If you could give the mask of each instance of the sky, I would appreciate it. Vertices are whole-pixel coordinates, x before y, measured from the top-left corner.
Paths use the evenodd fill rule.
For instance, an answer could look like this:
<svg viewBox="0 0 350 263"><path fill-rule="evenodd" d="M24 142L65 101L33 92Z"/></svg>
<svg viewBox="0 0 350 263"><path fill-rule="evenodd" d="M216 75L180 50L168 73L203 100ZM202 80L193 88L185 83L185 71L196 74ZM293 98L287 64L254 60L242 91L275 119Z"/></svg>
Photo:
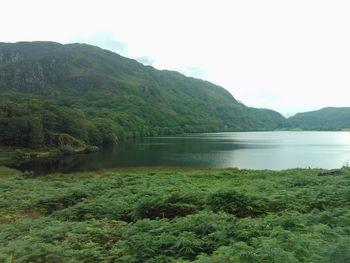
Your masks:
<svg viewBox="0 0 350 263"><path fill-rule="evenodd" d="M287 116L297 112L313 110L330 106L350 106L350 15L350 1L332 0L190 0L83 0L0 0L1 13L0 20L0 42L9 42L43 40L65 43L89 43L118 53L159 69L176 70L188 76L204 79L219 85L230 91L235 98L249 106L276 110Z"/></svg>

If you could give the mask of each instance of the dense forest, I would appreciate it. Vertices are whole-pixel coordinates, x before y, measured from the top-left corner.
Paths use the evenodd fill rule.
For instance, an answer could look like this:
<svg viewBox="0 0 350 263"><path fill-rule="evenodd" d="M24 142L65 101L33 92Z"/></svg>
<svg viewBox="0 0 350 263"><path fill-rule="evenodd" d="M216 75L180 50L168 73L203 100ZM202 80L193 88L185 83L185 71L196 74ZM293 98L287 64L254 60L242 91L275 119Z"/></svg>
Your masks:
<svg viewBox="0 0 350 263"><path fill-rule="evenodd" d="M87 120L82 111L65 107L59 107L43 101L35 99L28 99L20 103L7 101L0 104L0 144L14 146L22 146L30 148L40 147L44 145L48 145L62 147L89 145L99 145L105 143L112 143L117 141L119 137L123 137L122 133L111 120L97 117Z"/></svg>
<svg viewBox="0 0 350 263"><path fill-rule="evenodd" d="M85 44L70 44L66 45L50 42L20 42L14 44L0 43L0 144L5 145L29 147L39 147L43 145L63 146L81 144L97 145L136 136L149 136L200 132L270 130L283 127L286 119L280 114L271 110L250 108L240 103L226 90L209 82L188 77L176 72L155 69L109 51Z"/></svg>
<svg viewBox="0 0 350 263"><path fill-rule="evenodd" d="M289 117L287 122L289 127L295 127L307 130L338 130L343 129L350 128L350 107L328 107L315 111L300 113L296 114L295 116Z"/></svg>

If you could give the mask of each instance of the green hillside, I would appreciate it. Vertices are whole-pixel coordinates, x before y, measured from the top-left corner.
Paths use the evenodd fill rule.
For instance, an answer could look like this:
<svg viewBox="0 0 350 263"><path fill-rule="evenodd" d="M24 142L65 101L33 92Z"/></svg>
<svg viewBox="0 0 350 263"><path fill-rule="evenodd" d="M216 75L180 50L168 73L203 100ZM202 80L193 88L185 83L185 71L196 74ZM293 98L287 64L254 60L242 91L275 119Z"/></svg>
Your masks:
<svg viewBox="0 0 350 263"><path fill-rule="evenodd" d="M0 42L0 144L30 147L61 142L65 145L82 143L96 145L127 137L200 132L266 130L270 130L282 127L286 118L274 111L249 108L240 103L227 91L223 88L203 80L187 77L179 73L165 70L161 71L141 64L136 61L97 47L84 44L70 44L66 45L50 42L21 42L13 44Z"/></svg>
<svg viewBox="0 0 350 263"><path fill-rule="evenodd" d="M329 108L324 108L320 110L301 113L299 113L294 116L290 117L287 121L289 127L298 128L309 130L338 130L348 128L350 128L350 107L341 107L337 108L333 107L327 107Z"/></svg>

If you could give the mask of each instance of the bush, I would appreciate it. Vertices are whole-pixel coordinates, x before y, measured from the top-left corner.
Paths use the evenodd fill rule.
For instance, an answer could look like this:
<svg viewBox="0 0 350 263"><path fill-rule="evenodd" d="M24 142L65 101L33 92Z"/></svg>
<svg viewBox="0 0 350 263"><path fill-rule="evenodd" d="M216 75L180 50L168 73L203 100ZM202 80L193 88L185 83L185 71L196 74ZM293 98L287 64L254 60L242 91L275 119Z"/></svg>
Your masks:
<svg viewBox="0 0 350 263"><path fill-rule="evenodd" d="M151 197L149 196L141 198L134 206L131 214L134 219L147 218L153 219L158 218L172 218L184 216L194 213L199 207L196 205L199 203L196 197L190 195L186 195L177 193L172 194L167 196L155 196Z"/></svg>
<svg viewBox="0 0 350 263"><path fill-rule="evenodd" d="M128 222L132 221L129 214L130 212L130 205L122 200L109 199L104 197L94 198L92 202L80 202L75 205L59 211L55 212L55 217L65 220L82 221L93 219L102 219L106 218L112 220L120 220Z"/></svg>
<svg viewBox="0 0 350 263"><path fill-rule="evenodd" d="M63 146L59 148L60 153L63 155L71 155L75 153L76 152L75 148L69 145L65 146Z"/></svg>
<svg viewBox="0 0 350 263"><path fill-rule="evenodd" d="M99 150L99 147L95 146L87 146L86 148L85 146L84 153L90 153L95 152Z"/></svg>
<svg viewBox="0 0 350 263"><path fill-rule="evenodd" d="M265 205L261 203L258 199L254 197L250 197L239 193L233 190L221 190L209 196L209 200L208 201L209 205L214 212L218 212L220 211L232 214L240 218L247 217L255 217L261 215L265 213Z"/></svg>
<svg viewBox="0 0 350 263"><path fill-rule="evenodd" d="M39 199L35 205L35 207L40 209L40 210L46 214L50 214L58 210L60 210L74 205L78 203L88 196L85 192L78 190L68 190L68 191L59 195L50 196Z"/></svg>
<svg viewBox="0 0 350 263"><path fill-rule="evenodd" d="M15 160L19 161L25 159L29 157L28 155L21 150L20 149L16 149L12 154L12 159Z"/></svg>

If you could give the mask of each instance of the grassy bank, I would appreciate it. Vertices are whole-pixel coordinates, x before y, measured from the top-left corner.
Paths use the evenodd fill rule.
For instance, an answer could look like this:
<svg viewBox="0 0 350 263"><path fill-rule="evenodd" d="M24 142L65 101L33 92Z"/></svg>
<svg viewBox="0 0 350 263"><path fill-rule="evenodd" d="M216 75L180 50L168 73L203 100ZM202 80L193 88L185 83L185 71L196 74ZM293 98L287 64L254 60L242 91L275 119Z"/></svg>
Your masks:
<svg viewBox="0 0 350 263"><path fill-rule="evenodd" d="M204 170L159 168L109 170L91 173L55 174L37 178L6 168L0 168L0 262L193 262L350 262L350 169L322 173L318 170L254 171L227 169Z"/></svg>

